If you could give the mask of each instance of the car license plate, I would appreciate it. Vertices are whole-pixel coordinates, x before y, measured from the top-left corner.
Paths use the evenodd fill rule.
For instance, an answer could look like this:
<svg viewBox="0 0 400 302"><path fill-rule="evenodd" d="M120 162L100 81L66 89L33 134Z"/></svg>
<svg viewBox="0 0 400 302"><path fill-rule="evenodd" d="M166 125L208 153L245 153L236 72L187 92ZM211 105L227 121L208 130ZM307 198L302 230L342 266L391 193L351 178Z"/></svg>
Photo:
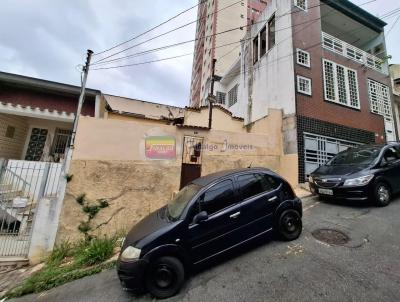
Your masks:
<svg viewBox="0 0 400 302"><path fill-rule="evenodd" d="M332 197L333 193L333 190L329 189L318 189L318 192L321 194L327 195L331 195Z"/></svg>

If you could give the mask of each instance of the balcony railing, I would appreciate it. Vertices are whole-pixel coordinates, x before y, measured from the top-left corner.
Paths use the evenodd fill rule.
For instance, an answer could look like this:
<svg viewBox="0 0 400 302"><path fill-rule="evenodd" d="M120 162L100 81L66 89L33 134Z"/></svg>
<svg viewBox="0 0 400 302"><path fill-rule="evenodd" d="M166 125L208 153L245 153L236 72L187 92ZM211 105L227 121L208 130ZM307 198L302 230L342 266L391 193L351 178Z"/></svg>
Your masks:
<svg viewBox="0 0 400 302"><path fill-rule="evenodd" d="M377 57L370 54L333 36L326 33L322 31L322 43L323 47L339 54L357 62L363 64L368 67L384 73L382 60Z"/></svg>

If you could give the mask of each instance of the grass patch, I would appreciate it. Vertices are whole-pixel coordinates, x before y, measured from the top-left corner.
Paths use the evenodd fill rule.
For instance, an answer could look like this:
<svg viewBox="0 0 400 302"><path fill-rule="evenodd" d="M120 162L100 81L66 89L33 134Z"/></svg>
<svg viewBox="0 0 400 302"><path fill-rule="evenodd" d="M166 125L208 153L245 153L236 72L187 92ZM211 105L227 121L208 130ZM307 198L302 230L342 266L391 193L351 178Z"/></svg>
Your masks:
<svg viewBox="0 0 400 302"><path fill-rule="evenodd" d="M97 273L115 266L115 261L104 262L112 256L117 240L113 238L104 237L93 239L90 241L81 241L75 244L66 241L55 247L52 253L47 259L45 267L41 270L33 274L20 285L7 292L5 296L11 298L19 297L28 294L41 292L77 279Z"/></svg>

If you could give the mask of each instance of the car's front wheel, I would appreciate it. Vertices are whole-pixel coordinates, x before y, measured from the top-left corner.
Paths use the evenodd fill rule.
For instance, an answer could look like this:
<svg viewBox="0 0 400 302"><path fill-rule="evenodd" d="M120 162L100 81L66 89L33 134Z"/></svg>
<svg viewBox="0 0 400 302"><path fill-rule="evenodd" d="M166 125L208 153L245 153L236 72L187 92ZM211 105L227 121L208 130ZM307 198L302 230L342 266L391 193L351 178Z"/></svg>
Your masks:
<svg viewBox="0 0 400 302"><path fill-rule="evenodd" d="M302 231L302 222L300 214L295 210L291 209L283 211L279 217L277 229L279 236L282 240L289 241L297 239L300 235Z"/></svg>
<svg viewBox="0 0 400 302"><path fill-rule="evenodd" d="M389 205L391 198L391 192L390 188L387 184L383 182L380 182L376 184L374 190L374 196L375 202L377 206L382 207Z"/></svg>
<svg viewBox="0 0 400 302"><path fill-rule="evenodd" d="M146 275L146 288L154 297L162 299L170 297L174 295L179 291L182 286L184 282L184 267L182 263L178 258L172 257L167 256L165 257L161 257L154 261L150 266L148 271Z"/></svg>

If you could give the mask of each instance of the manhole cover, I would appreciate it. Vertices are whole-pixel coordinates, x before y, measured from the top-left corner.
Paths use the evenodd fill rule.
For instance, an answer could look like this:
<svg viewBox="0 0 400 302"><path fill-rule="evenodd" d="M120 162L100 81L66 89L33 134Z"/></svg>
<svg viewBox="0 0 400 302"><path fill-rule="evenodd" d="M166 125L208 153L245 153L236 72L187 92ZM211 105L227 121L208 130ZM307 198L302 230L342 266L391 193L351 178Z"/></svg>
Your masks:
<svg viewBox="0 0 400 302"><path fill-rule="evenodd" d="M313 237L320 241L325 242L332 245L343 245L347 243L350 239L346 234L340 231L332 229L319 229L312 232Z"/></svg>

